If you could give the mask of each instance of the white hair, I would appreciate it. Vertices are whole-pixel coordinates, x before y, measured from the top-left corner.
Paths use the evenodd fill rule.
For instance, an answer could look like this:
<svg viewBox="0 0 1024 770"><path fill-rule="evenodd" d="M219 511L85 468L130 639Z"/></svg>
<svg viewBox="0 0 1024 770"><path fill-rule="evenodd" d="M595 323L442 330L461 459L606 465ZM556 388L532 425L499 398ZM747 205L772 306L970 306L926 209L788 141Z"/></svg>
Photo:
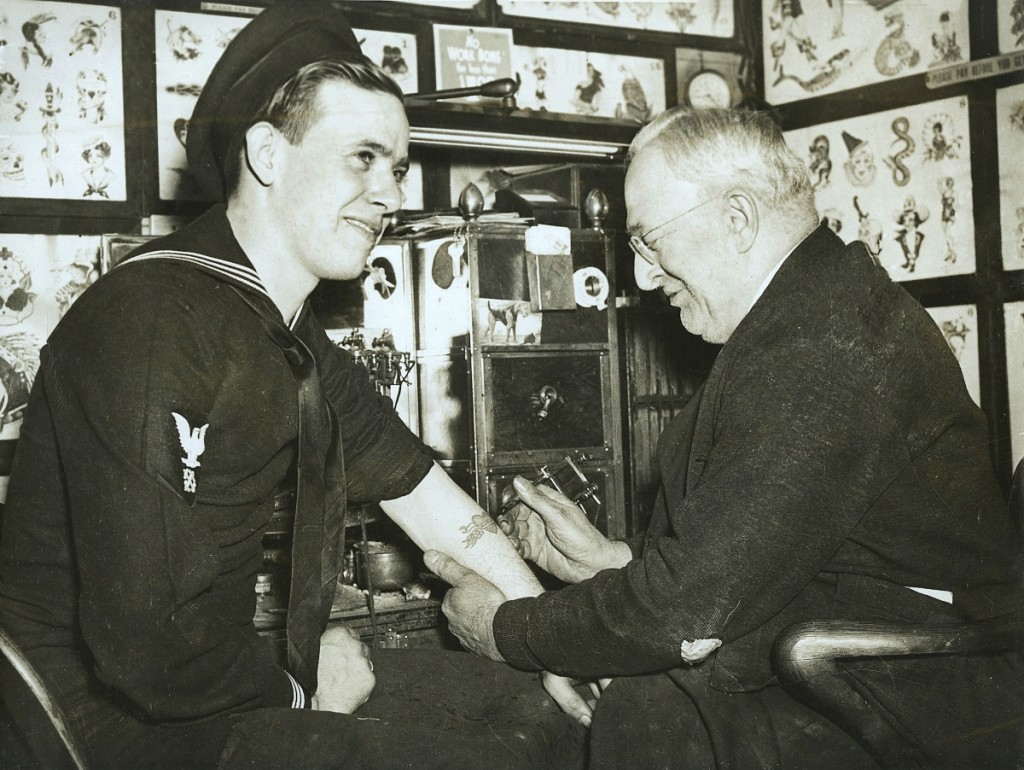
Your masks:
<svg viewBox="0 0 1024 770"><path fill-rule="evenodd" d="M626 160L627 166L638 153L648 147L660 149L680 179L700 186L709 196L725 192L732 187L740 187L751 193L777 214L802 228L815 225L818 221L813 191L807 168L786 144L779 126L767 113L748 110L726 109L699 109L678 107L662 113L636 135L629 149Z"/></svg>

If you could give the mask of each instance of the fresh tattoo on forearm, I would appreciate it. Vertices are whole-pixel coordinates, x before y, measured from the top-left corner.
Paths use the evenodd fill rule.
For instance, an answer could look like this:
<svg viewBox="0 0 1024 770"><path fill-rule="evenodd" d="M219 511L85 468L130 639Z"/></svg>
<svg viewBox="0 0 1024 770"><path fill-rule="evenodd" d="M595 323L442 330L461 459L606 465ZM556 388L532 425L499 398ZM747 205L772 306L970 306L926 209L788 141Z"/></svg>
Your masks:
<svg viewBox="0 0 1024 770"><path fill-rule="evenodd" d="M490 517L484 514L474 514L471 520L471 523L460 527L460 531L467 535L463 543L467 549L474 546L483 536L487 532L498 534L498 527L495 521Z"/></svg>

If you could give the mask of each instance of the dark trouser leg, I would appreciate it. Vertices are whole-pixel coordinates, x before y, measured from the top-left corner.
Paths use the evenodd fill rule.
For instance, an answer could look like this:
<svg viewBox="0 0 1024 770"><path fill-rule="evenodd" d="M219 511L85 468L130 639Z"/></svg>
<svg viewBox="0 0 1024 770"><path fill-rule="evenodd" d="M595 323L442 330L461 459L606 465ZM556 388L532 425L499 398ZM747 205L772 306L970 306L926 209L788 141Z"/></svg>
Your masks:
<svg viewBox="0 0 1024 770"><path fill-rule="evenodd" d="M583 767L586 732L562 713L542 689L539 678L465 653L425 650L380 650L373 654L377 684L371 699L353 715L265 708L239 718L219 766L224 770L247 768L298 768L370 768L388 770L392 768L465 770L526 768L568 770Z"/></svg>
<svg viewBox="0 0 1024 770"><path fill-rule="evenodd" d="M897 657L850 661L847 666L859 692L872 710L884 714L901 735L907 736L907 752L926 767L958 770L962 768L1007 769L1024 768L1024 653L1009 655L933 655L901 658ZM891 763L897 767L912 765L898 756Z"/></svg>
<svg viewBox="0 0 1024 770"><path fill-rule="evenodd" d="M755 693L726 693L707 687L706 672L699 668L673 672L674 679L664 674L616 679L599 700L592 725L590 770L703 770L707 768L754 770L761 768L782 768L786 770L820 770L825 767L846 770L877 770L873 761L853 740L832 723L797 703L775 686Z"/></svg>
<svg viewBox="0 0 1024 770"><path fill-rule="evenodd" d="M617 678L606 688L596 708L591 729L590 770L619 770L623 768L634 768L647 770L677 768L701 770L715 766L710 740L693 703L665 674Z"/></svg>

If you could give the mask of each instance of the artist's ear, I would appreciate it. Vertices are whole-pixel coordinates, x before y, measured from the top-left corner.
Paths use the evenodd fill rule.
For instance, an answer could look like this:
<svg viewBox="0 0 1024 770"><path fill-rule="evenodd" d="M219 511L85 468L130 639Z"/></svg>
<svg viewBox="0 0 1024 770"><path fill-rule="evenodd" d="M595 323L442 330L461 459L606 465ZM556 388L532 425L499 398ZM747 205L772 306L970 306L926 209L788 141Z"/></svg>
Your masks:
<svg viewBox="0 0 1024 770"><path fill-rule="evenodd" d="M279 145L284 139L273 126L266 122L258 122L246 130L244 147L246 164L258 182L265 187L270 186L275 181L277 170L275 163Z"/></svg>
<svg viewBox="0 0 1024 770"><path fill-rule="evenodd" d="M759 212L756 199L749 193L741 189L730 191L727 196L728 208L728 229L735 247L738 253L745 253L749 251L755 242L759 224Z"/></svg>

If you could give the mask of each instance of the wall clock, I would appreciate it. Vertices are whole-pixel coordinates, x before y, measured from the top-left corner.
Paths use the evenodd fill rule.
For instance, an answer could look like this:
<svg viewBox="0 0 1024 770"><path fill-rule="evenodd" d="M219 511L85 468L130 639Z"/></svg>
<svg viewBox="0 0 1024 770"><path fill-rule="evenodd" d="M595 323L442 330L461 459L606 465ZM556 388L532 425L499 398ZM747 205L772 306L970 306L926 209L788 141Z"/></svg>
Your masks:
<svg viewBox="0 0 1024 770"><path fill-rule="evenodd" d="M742 97L738 75L741 60L739 54L728 52L700 51L678 48L676 52L677 96L677 103L700 108L705 107L719 107L724 108L736 106Z"/></svg>
<svg viewBox="0 0 1024 770"><path fill-rule="evenodd" d="M703 108L710 107L726 108L732 106L733 94L728 79L718 71L706 69L696 73L685 86L685 97L686 103L693 107Z"/></svg>

